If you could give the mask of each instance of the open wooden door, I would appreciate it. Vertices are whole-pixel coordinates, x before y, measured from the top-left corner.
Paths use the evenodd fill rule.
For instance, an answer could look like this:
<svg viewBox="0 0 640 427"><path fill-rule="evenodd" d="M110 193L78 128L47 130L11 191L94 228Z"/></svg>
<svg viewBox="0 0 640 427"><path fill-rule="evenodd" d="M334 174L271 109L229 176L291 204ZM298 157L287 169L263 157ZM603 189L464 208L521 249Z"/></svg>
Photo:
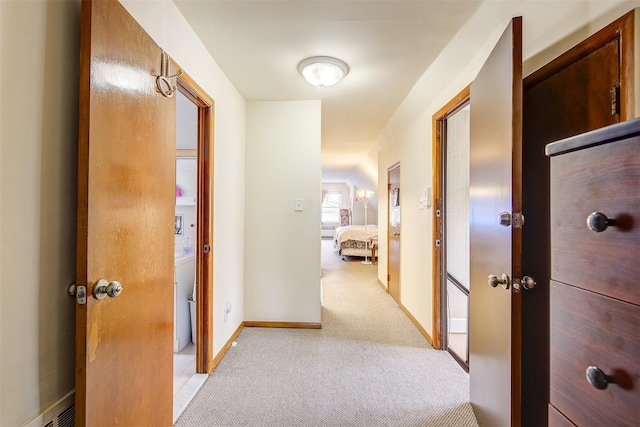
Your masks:
<svg viewBox="0 0 640 427"><path fill-rule="evenodd" d="M156 76L161 74L161 50L116 0L82 1L78 192L78 216L76 297L76 425L103 426L172 425L172 380L173 266L175 155L175 98L164 97L156 88ZM101 284L108 295L96 292Z"/></svg>
<svg viewBox="0 0 640 427"><path fill-rule="evenodd" d="M471 86L470 151L470 314L469 351L470 399L480 425L520 426L521 391L520 386L520 303L519 285L514 286L512 279L520 279L521 229L522 179L521 175L522 141L522 20L519 16L511 21Z"/></svg>

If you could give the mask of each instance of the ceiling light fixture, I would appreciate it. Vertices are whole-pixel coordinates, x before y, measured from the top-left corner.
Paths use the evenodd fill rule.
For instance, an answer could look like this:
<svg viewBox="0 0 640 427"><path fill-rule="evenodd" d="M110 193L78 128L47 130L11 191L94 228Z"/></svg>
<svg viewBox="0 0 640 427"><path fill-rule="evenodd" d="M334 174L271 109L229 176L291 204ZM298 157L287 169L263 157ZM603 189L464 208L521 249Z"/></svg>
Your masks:
<svg viewBox="0 0 640 427"><path fill-rule="evenodd" d="M310 84L321 88L330 87L339 82L342 78L348 74L349 68L345 62L336 58L324 56L318 56L305 59L301 61L298 67L298 71Z"/></svg>

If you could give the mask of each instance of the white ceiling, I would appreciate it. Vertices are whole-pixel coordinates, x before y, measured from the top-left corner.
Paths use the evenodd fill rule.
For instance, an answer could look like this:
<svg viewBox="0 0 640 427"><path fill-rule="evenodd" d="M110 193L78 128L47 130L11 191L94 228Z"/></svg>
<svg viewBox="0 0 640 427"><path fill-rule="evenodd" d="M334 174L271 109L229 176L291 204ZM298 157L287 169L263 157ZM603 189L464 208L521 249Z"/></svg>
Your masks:
<svg viewBox="0 0 640 427"><path fill-rule="evenodd" d="M414 85L443 48L482 2L477 0L432 0L410 1L357 0L347 1L315 0L173 0L223 71L247 101L268 101L322 99L322 161L324 181L347 181L359 176L363 179L377 180L377 158L372 151L383 128ZM310 86L297 72L298 63L305 58L316 55L333 56L348 62L351 72L333 88L320 89Z"/></svg>

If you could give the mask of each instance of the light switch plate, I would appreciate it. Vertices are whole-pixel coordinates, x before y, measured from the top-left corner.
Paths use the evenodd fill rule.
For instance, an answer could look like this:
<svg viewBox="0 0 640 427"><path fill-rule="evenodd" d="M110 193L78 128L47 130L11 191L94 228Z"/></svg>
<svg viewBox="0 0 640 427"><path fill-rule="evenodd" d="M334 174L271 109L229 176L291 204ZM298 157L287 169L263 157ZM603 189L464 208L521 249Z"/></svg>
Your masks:
<svg viewBox="0 0 640 427"><path fill-rule="evenodd" d="M302 212L304 207L304 199L300 198L296 198L295 201L295 211L298 212Z"/></svg>

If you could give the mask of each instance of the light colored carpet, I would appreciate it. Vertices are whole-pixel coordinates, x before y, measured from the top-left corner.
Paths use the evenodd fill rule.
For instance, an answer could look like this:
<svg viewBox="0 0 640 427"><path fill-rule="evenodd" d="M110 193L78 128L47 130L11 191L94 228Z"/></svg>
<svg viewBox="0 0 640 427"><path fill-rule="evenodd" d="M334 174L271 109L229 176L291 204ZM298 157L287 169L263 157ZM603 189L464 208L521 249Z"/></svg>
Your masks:
<svg viewBox="0 0 640 427"><path fill-rule="evenodd" d="M392 299L377 283L376 266L360 264L361 259L355 257L343 262L331 248L331 241L323 241L323 260L322 264L324 299L321 330L245 328L238 337L236 347L232 347L177 421L176 426L275 426L279 427L300 426L396 426L400 427L429 426L478 426L469 403L469 377L446 352L433 350L424 338Z"/></svg>

